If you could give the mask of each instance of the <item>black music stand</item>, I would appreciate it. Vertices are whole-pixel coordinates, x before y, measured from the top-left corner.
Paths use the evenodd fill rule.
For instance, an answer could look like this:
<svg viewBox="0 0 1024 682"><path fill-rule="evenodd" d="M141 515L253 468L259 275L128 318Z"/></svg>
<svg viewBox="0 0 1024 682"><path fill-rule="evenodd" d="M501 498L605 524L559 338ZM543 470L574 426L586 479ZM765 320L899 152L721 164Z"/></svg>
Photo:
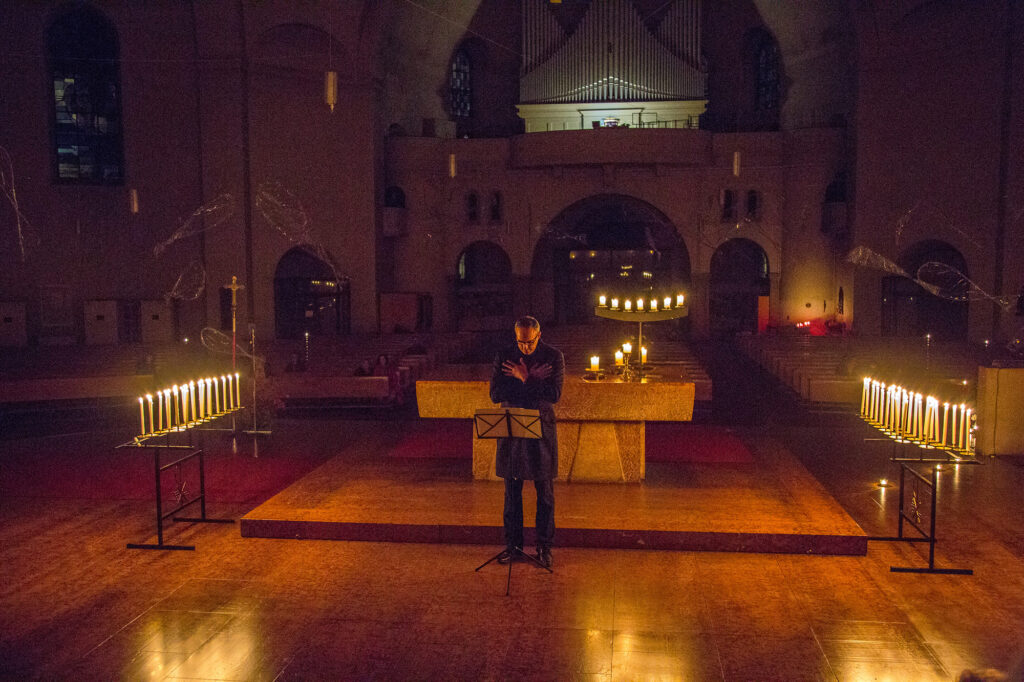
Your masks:
<svg viewBox="0 0 1024 682"><path fill-rule="evenodd" d="M477 439L492 439L513 438L542 439L542 425L539 411L525 408L500 408L502 409L479 410L474 413L474 422ZM552 569L544 565L536 558L525 553L519 548L512 548L508 564L508 576L506 586L506 596L510 596L510 589L512 566L518 559L523 559L553 574ZM479 571L488 564L498 559L509 547L489 559L474 570Z"/></svg>

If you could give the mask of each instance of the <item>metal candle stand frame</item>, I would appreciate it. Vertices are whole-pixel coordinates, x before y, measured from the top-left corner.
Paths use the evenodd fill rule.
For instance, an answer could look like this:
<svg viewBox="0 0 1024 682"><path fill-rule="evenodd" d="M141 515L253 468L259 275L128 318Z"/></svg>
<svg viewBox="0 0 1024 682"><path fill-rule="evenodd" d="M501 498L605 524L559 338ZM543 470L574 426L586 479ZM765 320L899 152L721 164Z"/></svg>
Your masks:
<svg viewBox="0 0 1024 682"><path fill-rule="evenodd" d="M936 522L938 490L938 466L942 464L980 464L974 457L963 457L951 451L938 449L947 456L942 458L936 457L927 458L922 455L916 458L910 457L899 457L897 452L889 460L900 464L899 489L898 531L896 536L868 536L867 541L904 542L927 542L929 546L928 567L905 567L891 566L889 571L899 573L920 573L966 575L973 575L973 569L949 568L939 568L935 566ZM905 503L905 485L907 472L930 488L930 510L929 527L926 531L907 513ZM931 446L912 441L891 439L894 451L902 443L924 449L935 449ZM932 464L930 477L923 474L912 468L911 464ZM904 522L909 523L922 537L908 537L904 535ZM869 425L876 426L869 420L865 419Z"/></svg>
<svg viewBox="0 0 1024 682"><path fill-rule="evenodd" d="M224 429L202 428L201 425L240 411L244 407L237 407L214 416L195 422L195 426L180 427L139 437L129 443L119 445L116 449L134 448L151 450L153 454L157 536L157 543L127 543L127 549L150 549L195 551L195 545L183 545L165 544L163 540L164 520L171 516L174 522L235 524L235 519L209 519L206 514L204 448L193 446L192 435L194 431L204 432L211 431L233 432L233 429ZM169 469L180 467L194 458L198 458L200 489L198 496L180 503L175 509L166 512L162 508L161 473ZM161 453L168 450L177 451L188 451L185 455L169 463L161 464ZM197 502L200 502L200 517L180 517L174 515ZM175 444L170 442L172 434L187 434L189 441L185 444ZM147 444L147 441L161 441L154 444Z"/></svg>

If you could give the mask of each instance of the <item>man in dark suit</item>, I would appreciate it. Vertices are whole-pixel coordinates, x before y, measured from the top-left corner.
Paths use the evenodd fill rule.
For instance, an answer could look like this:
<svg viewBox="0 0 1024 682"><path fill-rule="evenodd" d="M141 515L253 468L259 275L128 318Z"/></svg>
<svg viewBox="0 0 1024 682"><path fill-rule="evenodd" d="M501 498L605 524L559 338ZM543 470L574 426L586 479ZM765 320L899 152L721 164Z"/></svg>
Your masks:
<svg viewBox="0 0 1024 682"><path fill-rule="evenodd" d="M538 320L528 316L517 319L515 326L516 344L500 351L495 356L490 384L490 399L504 407L539 409L542 428L542 439L507 438L497 441L496 474L505 481L504 522L506 549L499 557L499 563L509 563L516 549L521 550L523 545L523 520L522 497L523 480L533 480L537 495L536 518L537 559L547 568L552 564L551 549L554 533L554 501L553 480L557 475L558 461L556 428L553 406L561 397L564 374L564 359L560 351L540 341L541 332Z"/></svg>

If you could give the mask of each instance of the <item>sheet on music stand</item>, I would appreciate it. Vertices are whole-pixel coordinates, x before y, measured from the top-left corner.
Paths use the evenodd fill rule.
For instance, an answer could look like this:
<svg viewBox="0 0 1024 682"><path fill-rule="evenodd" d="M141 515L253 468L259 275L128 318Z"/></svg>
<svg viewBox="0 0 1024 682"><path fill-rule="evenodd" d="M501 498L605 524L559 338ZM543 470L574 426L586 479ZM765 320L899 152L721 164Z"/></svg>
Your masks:
<svg viewBox="0 0 1024 682"><path fill-rule="evenodd" d="M542 428L539 411L525 408L504 408L500 409L477 410L474 414L474 420L477 438L486 439L507 438L511 437L516 438L538 439L542 438Z"/></svg>

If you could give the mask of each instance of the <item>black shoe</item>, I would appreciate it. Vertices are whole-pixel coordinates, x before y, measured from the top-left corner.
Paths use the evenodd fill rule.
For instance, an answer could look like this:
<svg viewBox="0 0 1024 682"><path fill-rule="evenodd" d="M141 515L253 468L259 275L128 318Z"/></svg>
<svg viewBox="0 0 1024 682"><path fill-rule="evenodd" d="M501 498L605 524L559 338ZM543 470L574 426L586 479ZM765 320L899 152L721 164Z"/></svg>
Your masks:
<svg viewBox="0 0 1024 682"><path fill-rule="evenodd" d="M513 561L515 557L515 551L517 550L521 551L521 548L513 548L509 547L498 555L497 561L499 564L506 565Z"/></svg>
<svg viewBox="0 0 1024 682"><path fill-rule="evenodd" d="M550 548L538 548L537 555L537 559L542 566L550 569L553 562Z"/></svg>

